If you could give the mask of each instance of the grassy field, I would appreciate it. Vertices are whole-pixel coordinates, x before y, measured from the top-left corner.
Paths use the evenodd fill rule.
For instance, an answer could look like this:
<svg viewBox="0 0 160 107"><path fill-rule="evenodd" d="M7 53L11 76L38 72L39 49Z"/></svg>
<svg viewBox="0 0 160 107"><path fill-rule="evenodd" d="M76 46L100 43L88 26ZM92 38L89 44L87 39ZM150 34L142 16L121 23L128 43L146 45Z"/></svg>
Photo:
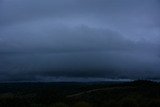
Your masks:
<svg viewBox="0 0 160 107"><path fill-rule="evenodd" d="M139 81L129 82L100 82L84 83L72 82L50 83L1 83L0 86L0 107L160 107L160 84L155 82L140 80Z"/></svg>

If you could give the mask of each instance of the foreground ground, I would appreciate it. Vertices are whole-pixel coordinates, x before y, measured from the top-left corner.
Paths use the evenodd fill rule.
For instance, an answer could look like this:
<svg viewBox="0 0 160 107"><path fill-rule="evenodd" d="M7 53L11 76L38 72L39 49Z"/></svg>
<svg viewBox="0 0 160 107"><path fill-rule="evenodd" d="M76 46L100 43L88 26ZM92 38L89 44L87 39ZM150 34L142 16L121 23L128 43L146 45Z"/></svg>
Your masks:
<svg viewBox="0 0 160 107"><path fill-rule="evenodd" d="M160 84L155 82L147 81L135 81L133 82L129 82L125 83L121 82L105 82L79 83L75 82L65 83L1 83L0 86L0 107L160 107Z"/></svg>

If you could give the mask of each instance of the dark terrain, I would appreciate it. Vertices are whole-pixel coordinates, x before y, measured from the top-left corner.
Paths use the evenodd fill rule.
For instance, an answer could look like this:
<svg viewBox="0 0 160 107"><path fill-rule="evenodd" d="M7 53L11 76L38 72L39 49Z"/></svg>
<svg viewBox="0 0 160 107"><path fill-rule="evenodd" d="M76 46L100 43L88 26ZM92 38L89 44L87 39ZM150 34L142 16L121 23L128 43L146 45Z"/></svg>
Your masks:
<svg viewBox="0 0 160 107"><path fill-rule="evenodd" d="M1 83L0 86L0 107L160 107L160 83L150 81L138 80L139 81L129 82L95 82L87 83L73 82L47 83Z"/></svg>

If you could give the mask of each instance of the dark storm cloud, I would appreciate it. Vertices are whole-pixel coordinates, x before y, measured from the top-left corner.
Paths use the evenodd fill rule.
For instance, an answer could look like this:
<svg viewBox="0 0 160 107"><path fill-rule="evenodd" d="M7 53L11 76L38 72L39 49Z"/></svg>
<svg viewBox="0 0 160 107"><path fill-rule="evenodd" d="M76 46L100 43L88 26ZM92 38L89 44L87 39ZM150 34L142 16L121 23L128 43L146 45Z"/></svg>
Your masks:
<svg viewBox="0 0 160 107"><path fill-rule="evenodd" d="M115 50L134 50L139 48L141 44L136 44L132 41L125 38L121 35L116 32L106 29L102 29L90 28L86 26L84 26L73 28L66 28L66 27L50 29L50 25L46 32L41 31L41 29L37 31L35 31L34 32L35 28L31 28L31 30L34 29L33 31L34 33L27 31L22 32L20 27L18 30L18 36L16 31L10 31L9 33L7 29L7 31L3 31L4 35L8 34L8 36L2 36L3 40L2 40L1 44L1 48L0 52L15 52L36 53L43 52L41 53L60 52L68 52L87 51L96 51ZM143 50L145 50L146 47L145 46ZM15 36L12 35L16 35L15 39Z"/></svg>
<svg viewBox="0 0 160 107"><path fill-rule="evenodd" d="M56 80L60 78L64 80L68 78L82 78L79 80L86 78L116 78L114 79L123 78L135 79L142 78L160 78L160 24L159 17L160 4L159 0L53 0L40 0L36 1L30 0L1 0L0 3L0 75L1 81L35 81Z"/></svg>

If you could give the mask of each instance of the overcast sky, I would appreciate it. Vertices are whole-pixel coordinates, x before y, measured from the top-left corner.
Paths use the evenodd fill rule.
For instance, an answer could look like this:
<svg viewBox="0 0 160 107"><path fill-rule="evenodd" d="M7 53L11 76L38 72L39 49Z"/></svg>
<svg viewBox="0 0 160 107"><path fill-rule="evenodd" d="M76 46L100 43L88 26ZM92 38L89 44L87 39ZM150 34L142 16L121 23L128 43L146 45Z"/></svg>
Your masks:
<svg viewBox="0 0 160 107"><path fill-rule="evenodd" d="M118 79L160 79L160 4L160 0L0 0L0 81L54 81L61 80L65 81L72 80L95 80Z"/></svg>

